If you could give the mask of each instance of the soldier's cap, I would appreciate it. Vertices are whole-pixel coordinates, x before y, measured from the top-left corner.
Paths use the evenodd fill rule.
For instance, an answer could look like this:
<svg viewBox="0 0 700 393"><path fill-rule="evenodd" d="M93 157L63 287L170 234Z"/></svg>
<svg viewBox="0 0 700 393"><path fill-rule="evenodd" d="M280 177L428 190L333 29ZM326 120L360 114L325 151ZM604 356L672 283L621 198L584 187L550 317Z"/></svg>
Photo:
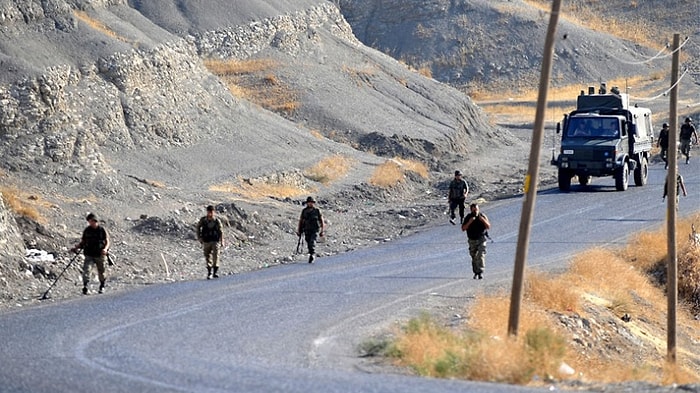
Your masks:
<svg viewBox="0 0 700 393"><path fill-rule="evenodd" d="M308 196L310 197L307 197L306 202L307 203L311 202L314 203L316 202L312 196Z"/></svg>
<svg viewBox="0 0 700 393"><path fill-rule="evenodd" d="M206 209L208 211L212 211L212 212L214 211L214 207L211 205L207 206Z"/></svg>
<svg viewBox="0 0 700 393"><path fill-rule="evenodd" d="M686 123L692 122L692 118L690 117L686 117L685 120Z"/></svg>
<svg viewBox="0 0 700 393"><path fill-rule="evenodd" d="M668 123L663 123L662 126L662 128L667 128L669 127Z"/></svg>
<svg viewBox="0 0 700 393"><path fill-rule="evenodd" d="M456 170L454 174L456 175L454 176L461 176L462 174L460 170Z"/></svg>
<svg viewBox="0 0 700 393"><path fill-rule="evenodd" d="M93 213L89 213L86 217L86 221L90 221L95 220L93 221L98 221L98 217Z"/></svg>

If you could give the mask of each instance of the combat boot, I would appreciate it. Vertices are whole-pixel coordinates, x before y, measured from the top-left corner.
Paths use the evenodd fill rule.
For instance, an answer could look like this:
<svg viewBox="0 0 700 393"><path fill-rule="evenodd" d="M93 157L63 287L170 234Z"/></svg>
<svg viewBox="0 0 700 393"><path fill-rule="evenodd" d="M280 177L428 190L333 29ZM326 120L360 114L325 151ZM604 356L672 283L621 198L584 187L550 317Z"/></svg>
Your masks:
<svg viewBox="0 0 700 393"><path fill-rule="evenodd" d="M100 294L104 293L105 283L103 280L101 283L100 281L100 284L98 292Z"/></svg>
<svg viewBox="0 0 700 393"><path fill-rule="evenodd" d="M207 271L208 271L207 275L207 279L211 279L212 277L212 269L211 267L207 267Z"/></svg>
<svg viewBox="0 0 700 393"><path fill-rule="evenodd" d="M218 267L214 266L216 267L213 267L213 278L217 278L219 277L217 273L218 271Z"/></svg>

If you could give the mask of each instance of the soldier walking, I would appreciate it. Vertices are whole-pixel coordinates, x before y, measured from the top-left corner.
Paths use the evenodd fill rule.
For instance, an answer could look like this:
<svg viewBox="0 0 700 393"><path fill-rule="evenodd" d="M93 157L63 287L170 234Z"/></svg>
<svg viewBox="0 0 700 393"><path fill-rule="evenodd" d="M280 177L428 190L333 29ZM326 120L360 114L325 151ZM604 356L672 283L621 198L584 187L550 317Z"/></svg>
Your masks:
<svg viewBox="0 0 700 393"><path fill-rule="evenodd" d="M99 225L97 216L90 212L86 217L88 225L84 230L80 242L73 247L70 251L77 252L81 249L83 250L84 258L82 273L83 286L82 291L83 295L88 295L88 286L90 279L90 271L93 264L96 266L100 283L98 293L103 293L105 286L106 279L105 272L105 264L111 243L109 235L105 228Z"/></svg>
<svg viewBox="0 0 700 393"><path fill-rule="evenodd" d="M306 200L306 205L302 212L298 223L297 234L299 237L303 233L307 244L309 256L308 263L313 263L315 258L315 247L318 236L323 237L324 235L324 221L320 210L314 206L316 202L313 197L309 196Z"/></svg>
<svg viewBox="0 0 700 393"><path fill-rule="evenodd" d="M465 213L465 203L469 190L468 184L462 177L461 171L455 171L453 180L450 182L448 194L448 200L450 216L450 223L456 226L455 219L456 219L455 210L459 207L460 223L463 221Z"/></svg>
<svg viewBox="0 0 700 393"><path fill-rule="evenodd" d="M486 215L480 212L478 205L474 203L470 205L470 213L465 217L461 227L462 231L466 231L467 235L470 255L471 256L474 279L482 279L485 266L486 247L487 237L487 232L491 226L490 222Z"/></svg>
<svg viewBox="0 0 700 393"><path fill-rule="evenodd" d="M220 251L223 246L223 235L222 224L219 218L215 216L214 207L210 204L206 209L206 216L201 217L196 227L197 240L202 244L204 257L205 257L207 272L207 279L218 278L219 261Z"/></svg>
<svg viewBox="0 0 700 393"><path fill-rule="evenodd" d="M690 152L691 145L693 139L695 144L698 144L698 137L695 126L693 125L692 118L686 117L684 123L681 127L679 136L681 153L686 156L686 164L689 164Z"/></svg>

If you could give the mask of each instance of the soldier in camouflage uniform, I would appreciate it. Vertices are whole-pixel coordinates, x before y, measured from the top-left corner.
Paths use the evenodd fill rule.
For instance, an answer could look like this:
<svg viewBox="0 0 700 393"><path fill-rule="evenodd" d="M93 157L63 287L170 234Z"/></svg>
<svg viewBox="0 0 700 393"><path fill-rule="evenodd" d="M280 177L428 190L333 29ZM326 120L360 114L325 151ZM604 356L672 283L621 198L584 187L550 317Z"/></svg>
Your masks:
<svg viewBox="0 0 700 393"><path fill-rule="evenodd" d="M82 277L83 281L82 293L88 295L88 286L90 278L90 271L93 264L96 266L100 283L98 293L103 293L105 286L106 279L105 272L105 263L108 258L108 252L111 244L109 235L105 229L99 225L97 216L90 212L86 217L88 225L84 230L80 242L73 247L70 251L77 252L81 249L83 250L84 258Z"/></svg>
<svg viewBox="0 0 700 393"><path fill-rule="evenodd" d="M218 278L219 261L220 251L223 246L223 235L222 224L219 218L215 217L214 207L210 205L206 207L207 212L206 216L202 217L197 224L196 229L197 239L202 245L208 273L206 279Z"/></svg>
<svg viewBox="0 0 700 393"><path fill-rule="evenodd" d="M324 223L322 215L319 209L314 206L316 201L310 195L306 201L306 207L302 210L297 229L297 235L300 236L303 232L308 248L309 258L308 262L313 263L315 256L315 245L317 240L317 236L323 237L324 233Z"/></svg>

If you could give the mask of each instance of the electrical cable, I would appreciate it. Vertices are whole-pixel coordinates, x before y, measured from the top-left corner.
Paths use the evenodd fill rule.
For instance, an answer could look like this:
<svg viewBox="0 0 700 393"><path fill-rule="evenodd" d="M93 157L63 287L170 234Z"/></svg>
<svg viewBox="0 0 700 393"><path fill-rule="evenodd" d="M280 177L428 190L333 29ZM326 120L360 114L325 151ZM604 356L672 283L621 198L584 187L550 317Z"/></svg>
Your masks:
<svg viewBox="0 0 700 393"><path fill-rule="evenodd" d="M648 98L645 98L629 96L630 99L634 99L635 101L644 102L652 101L662 97L664 97L668 95L672 89L676 87L687 73L688 73L688 70L686 69L676 82L676 83L663 92L656 96Z"/></svg>
<svg viewBox="0 0 700 393"><path fill-rule="evenodd" d="M666 58L672 56L675 52L680 50L690 39L689 37L686 37L684 41L681 43L677 49L667 54L661 55L669 47L669 43L657 53L653 56L645 60L633 62L628 62L623 60L619 60L621 63L631 65L640 65L649 63L654 60Z"/></svg>

